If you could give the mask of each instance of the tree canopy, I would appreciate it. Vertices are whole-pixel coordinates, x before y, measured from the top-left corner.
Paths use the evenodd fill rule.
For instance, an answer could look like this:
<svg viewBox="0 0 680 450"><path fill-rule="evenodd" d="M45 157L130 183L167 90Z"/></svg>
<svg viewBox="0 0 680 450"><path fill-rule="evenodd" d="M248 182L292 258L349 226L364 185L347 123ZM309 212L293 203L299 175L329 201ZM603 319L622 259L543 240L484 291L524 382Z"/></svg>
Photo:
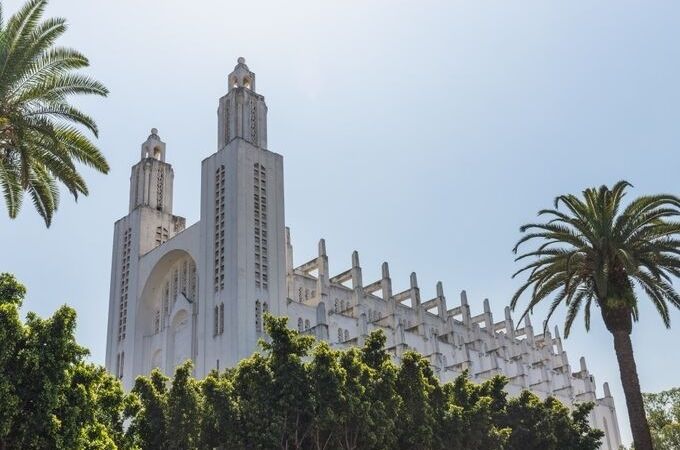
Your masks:
<svg viewBox="0 0 680 450"><path fill-rule="evenodd" d="M655 450L674 450L680 448L680 388L675 388L657 393L647 393L643 395L646 413L650 427Z"/></svg>
<svg viewBox="0 0 680 450"><path fill-rule="evenodd" d="M612 335L634 441L638 450L652 450L652 439L646 418L631 338L632 326L639 318L640 297L644 296L656 309L665 326L670 328L670 309L680 307L680 295L673 286L673 279L680 276L680 197L668 193L637 197L624 206L626 191L631 185L625 181L619 181L610 188L604 185L585 189L580 196L572 194L560 195L554 201L554 208L538 211L543 221L524 225L520 229L523 234L514 248L515 253L528 244L534 245L515 259L526 264L512 276L527 274L527 279L512 297L511 306L514 310L523 294L530 297L522 316L530 315L538 304L549 304L545 327L555 311L562 306L567 310L563 333L568 336L576 318L583 310L586 331L590 328L592 307L598 310L607 329Z"/></svg>
<svg viewBox="0 0 680 450"><path fill-rule="evenodd" d="M76 50L54 45L67 29L65 18L41 19L48 0L28 0L17 12L5 21L0 7L0 187L11 219L17 216L26 192L48 227L59 204L59 183L63 184L74 197L88 194L87 186L75 163L83 164L105 174L110 169L103 155L83 131L87 130L96 137L99 129L93 118L78 109L69 102L72 95L91 95L106 96L109 92L103 84L77 71L90 65L88 59Z"/></svg>
<svg viewBox="0 0 680 450"><path fill-rule="evenodd" d="M500 375L476 385L464 373L450 383L440 383L428 361L416 352L406 352L397 366L385 348L385 335L378 331L369 335L362 347L339 350L288 327L285 318L264 317L268 339L261 341L261 350L221 373L214 371L201 381L193 378L191 361L179 366L171 380L156 369L147 376L138 377L130 393L124 393L120 382L100 367L84 362L87 351L75 342L75 312L64 305L46 320L30 313L24 322L17 311L26 291L12 276L4 273L0 277L0 449L183 449L319 449L597 450L603 432L589 427L587 417L593 404L581 404L570 410L552 397L542 400L528 391L513 399L504 390L507 380Z"/></svg>

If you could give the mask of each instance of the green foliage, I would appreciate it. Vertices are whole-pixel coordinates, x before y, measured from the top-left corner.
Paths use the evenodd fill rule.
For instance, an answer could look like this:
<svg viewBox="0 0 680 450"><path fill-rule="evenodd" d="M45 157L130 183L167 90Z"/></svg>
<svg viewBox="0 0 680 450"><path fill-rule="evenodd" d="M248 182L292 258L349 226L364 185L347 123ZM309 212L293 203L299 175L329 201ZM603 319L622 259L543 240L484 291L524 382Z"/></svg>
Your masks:
<svg viewBox="0 0 680 450"><path fill-rule="evenodd" d="M129 441L140 448L146 450L158 450L165 449L168 441L167 424L168 407L167 402L167 385L169 381L158 369L154 369L148 377L138 377L126 404L126 415L131 418L131 424L127 431Z"/></svg>
<svg viewBox="0 0 680 450"><path fill-rule="evenodd" d="M172 380L155 369L150 375L138 377L130 394L123 393L120 383L102 368L82 362L86 351L74 342L75 313L62 306L50 319L41 319L30 313L25 323L19 319L18 308L26 290L9 275L0 275L0 388L0 449L141 450L324 449L385 450L393 449L482 450L556 449L565 450L596 450L602 433L588 427L587 417L592 405L578 405L572 412L553 399L542 401L526 392L516 398L507 399L504 377L496 377L481 384L472 384L464 373L451 383L440 384L426 358L414 352L405 352L397 366L385 348L385 334L376 331L367 337L363 347L338 350L286 326L286 319L265 316L265 325L269 338L261 343L261 351L241 361L236 367L219 374L215 370L202 380L193 379L191 362L179 365Z"/></svg>
<svg viewBox="0 0 680 450"><path fill-rule="evenodd" d="M286 319L265 316L265 325L269 338L261 343L261 351L240 362L236 368L219 374L213 371L196 387L191 386L188 363L179 368L168 392L169 381L156 372L149 377L139 377L132 395L141 399L138 409L131 409L131 436L140 448L173 448L167 441L172 433L187 437L178 448L223 449L335 449L534 450L597 450L603 432L589 428L587 418L593 404L578 405L571 411L552 397L542 401L528 391L509 400L505 391L506 379L498 376L479 384L470 383L465 372L452 383L440 384L426 358L414 352L405 352L399 365L394 364L385 347L385 335L377 331L368 336L363 347L338 350L286 326ZM186 405L180 420L173 422L172 392L176 390L175 383L180 383L178 404ZM141 428L142 423L153 424Z"/></svg>
<svg viewBox="0 0 680 450"><path fill-rule="evenodd" d="M408 352L403 356L396 383L396 392L401 398L400 406L398 410L396 428L398 435L397 441L399 448L426 449L432 448L434 432L434 417L430 400L430 395L434 388L424 371L430 368L418 353Z"/></svg>
<svg viewBox="0 0 680 450"><path fill-rule="evenodd" d="M526 233L514 248L515 253L526 242L539 240L540 246L517 257L517 261L529 258L533 261L515 273L512 277L528 272L528 279L513 296L511 304L514 309L520 297L529 287L533 287L530 301L522 317L532 311L537 304L553 296L546 322L560 305L567 305L567 313L564 332L568 337L572 323L583 308L586 330L590 328L591 306L595 303L601 311L605 324L610 331L624 330L630 333L630 321L638 319L638 300L634 289L636 285L647 295L658 311L666 327L670 326L669 305L680 308L680 295L671 286L671 276L680 276L680 222L676 221L680 213L680 198L667 194L637 197L624 208L622 203L628 183L621 180L610 189L606 186L586 189L581 199L574 195L561 195L555 199L555 209L539 210L539 216L547 216L548 222L527 224L521 227L521 232ZM566 212L556 209L561 205L566 208Z"/></svg>
<svg viewBox="0 0 680 450"><path fill-rule="evenodd" d="M221 448L226 450L243 448L241 437L233 431L238 429L238 405L235 395L235 391L232 378L225 373L222 377L215 371L212 371L201 384L203 403L203 408L200 414L201 420L200 448Z"/></svg>
<svg viewBox="0 0 680 450"><path fill-rule="evenodd" d="M0 273L0 305L4 304L8 304L20 307L26 292L25 287L19 283L13 275L8 273Z"/></svg>
<svg viewBox="0 0 680 450"><path fill-rule="evenodd" d="M650 426L655 450L674 450L680 448L680 388L676 388L657 393L643 394L646 413Z"/></svg>
<svg viewBox="0 0 680 450"><path fill-rule="evenodd" d="M674 195L664 194L638 197L624 207L622 203L629 183L621 180L610 189L606 186L586 189L580 197L572 194L557 196L553 209L540 210L538 214L545 217L547 221L523 225L520 230L524 235L515 246L514 253L526 242L536 243L535 247L517 257L516 261L531 261L512 276L528 273L528 278L513 296L510 306L514 309L522 295L529 290L530 298L521 318L532 312L537 305L550 301L544 327L548 326L549 319L561 304L567 308L563 334L568 337L576 317L583 311L586 331L590 328L592 306L597 307L608 330L612 335L634 440L639 450L652 450L652 439L644 411L643 402L630 336L633 324L639 317L639 305L638 294L642 291L656 308L665 326L670 327L670 307L680 308L680 295L672 286L672 278L680 276L680 198Z"/></svg>
<svg viewBox="0 0 680 450"><path fill-rule="evenodd" d="M109 375L103 368L84 363L83 358L87 352L75 342L75 311L65 306L59 308L51 318L43 319L30 312L23 323L19 316L18 306L23 300L26 290L10 274L1 274L0 279L0 449L104 449L125 448L122 423L124 396L120 383Z"/></svg>
<svg viewBox="0 0 680 450"><path fill-rule="evenodd" d="M191 377L193 367L191 362L187 362L177 368L168 397L167 405L168 409L167 415L168 425L167 429L168 435L168 443L167 448L171 450L195 450L199 448L200 424L199 418L202 408L202 399L199 383Z"/></svg>
<svg viewBox="0 0 680 450"><path fill-rule="evenodd" d="M579 404L572 412L551 396L543 401L529 391L524 391L521 395L508 401L504 425L511 430L510 438L507 443L507 449L528 450L560 450L565 448L598 449L603 435L603 431L591 429L588 424L588 414L592 408L592 404Z"/></svg>
<svg viewBox="0 0 680 450"><path fill-rule="evenodd" d="M75 162L91 167L100 172L107 173L109 168L105 158L79 127L83 128L98 136L96 121L69 103L69 96L83 94L106 96L108 91L101 83L74 71L89 66L87 58L75 50L53 45L66 30L65 18L54 18L41 21L47 0L30 0L5 22L0 11L0 184L10 218L15 218L20 210L24 193L28 194L38 212L49 226L59 201L59 190L56 182L61 182L75 198L89 193L86 184L76 168Z"/></svg>

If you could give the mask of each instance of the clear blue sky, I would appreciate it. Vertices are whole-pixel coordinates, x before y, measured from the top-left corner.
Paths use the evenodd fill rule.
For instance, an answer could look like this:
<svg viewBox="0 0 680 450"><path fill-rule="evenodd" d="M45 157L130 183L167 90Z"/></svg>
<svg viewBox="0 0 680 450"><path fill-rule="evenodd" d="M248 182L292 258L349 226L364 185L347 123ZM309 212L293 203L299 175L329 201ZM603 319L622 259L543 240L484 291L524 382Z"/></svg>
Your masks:
<svg viewBox="0 0 680 450"><path fill-rule="evenodd" d="M285 156L287 222L292 228L297 264L315 255L317 239L326 237L332 272L347 269L353 249L359 250L367 282L379 276L380 263L389 261L396 289L407 286L409 273L416 270L424 297L433 295L436 281L443 281L450 307L457 303L460 290L467 289L475 313L487 296L498 318L518 283L509 277L516 268L511 251L520 224L534 219L537 210L550 205L555 195L625 178L636 185L632 193L680 192L680 3L612 1L524 2L337 1L317 2L131 1L54 0L47 13L69 19L70 30L61 44L75 46L91 58L92 73L111 89L110 97L79 102L100 122L102 147L113 169L107 177L85 170L92 194L76 204L65 195L51 230L46 230L28 202L17 221L0 215L0 270L14 272L30 288L25 308L46 315L65 302L75 307L79 315L78 339L92 350L92 361L104 361L113 222L127 213L129 172L152 126L168 144L167 157L175 171L175 212L195 223L199 215L200 161L216 150L216 100L227 91L226 78L238 56L245 56L269 105L269 147ZM677 345L680 334L680 313L672 312L673 331L665 330L654 309L645 303L633 337L643 391L654 391L680 385ZM599 385L608 379L616 399L622 432L627 443L630 435L611 338L598 319L588 335L580 323L565 344L574 368L583 354ZM18 0L2 2L6 14L18 8Z"/></svg>

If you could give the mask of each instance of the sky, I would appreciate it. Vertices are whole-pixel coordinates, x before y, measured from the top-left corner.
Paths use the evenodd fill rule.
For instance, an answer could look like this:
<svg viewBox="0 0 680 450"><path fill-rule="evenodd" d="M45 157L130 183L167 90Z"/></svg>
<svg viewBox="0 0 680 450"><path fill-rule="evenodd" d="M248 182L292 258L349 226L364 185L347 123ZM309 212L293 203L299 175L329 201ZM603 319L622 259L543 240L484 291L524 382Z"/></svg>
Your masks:
<svg viewBox="0 0 680 450"><path fill-rule="evenodd" d="M175 169L174 212L193 224L199 217L200 161L216 151L217 101L227 90L226 77L242 55L257 76L257 88L269 104L268 148L285 156L286 223L291 227L297 265L315 256L317 240L325 237L333 274L349 268L353 249L359 252L366 282L380 278L380 263L389 261L395 292L407 287L409 273L416 271L423 297L434 297L436 281L443 281L449 307L458 305L460 290L467 290L473 314L481 312L483 299L489 298L497 320L521 281L510 278L518 266L511 251L522 224L535 220L537 210L551 206L554 196L624 179L635 184L629 195L680 191L680 25L680 3L668 1L471 2L443 1L326 1L248 2L152 0L52 0L46 15L67 17L70 27L60 44L75 47L91 58L89 73L104 82L111 92L109 98L81 98L76 103L96 118L101 131L98 143L112 167L107 176L83 168L91 193L76 203L64 193L52 227L47 230L27 200L18 220L0 214L0 271L12 272L29 287L24 309L48 315L65 302L78 310L78 341L90 348L92 361L104 363L113 223L127 213L130 168L138 159L140 146L154 126L167 144L167 159ZM680 385L677 345L680 334L680 311L672 311L672 330L665 329L653 306L643 296L640 317L632 336L643 391L657 391ZM611 336L597 319L588 334L579 321L565 344L573 368L584 355L602 393L602 382L610 382L625 443L631 439ZM17 10L19 0L2 1L5 14ZM537 310L534 324L540 324L545 310Z"/></svg>

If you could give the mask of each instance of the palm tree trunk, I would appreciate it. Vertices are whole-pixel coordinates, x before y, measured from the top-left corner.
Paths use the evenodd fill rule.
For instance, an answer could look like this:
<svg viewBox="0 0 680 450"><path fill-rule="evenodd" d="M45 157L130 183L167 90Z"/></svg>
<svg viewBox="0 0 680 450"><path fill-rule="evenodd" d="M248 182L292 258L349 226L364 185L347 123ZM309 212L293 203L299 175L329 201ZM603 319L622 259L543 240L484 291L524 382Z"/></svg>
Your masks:
<svg viewBox="0 0 680 450"><path fill-rule="evenodd" d="M613 333L615 350L619 366L621 380L625 396L629 419L636 450L653 450L651 436L644 409L643 401L629 332L625 330L616 330L611 332Z"/></svg>

